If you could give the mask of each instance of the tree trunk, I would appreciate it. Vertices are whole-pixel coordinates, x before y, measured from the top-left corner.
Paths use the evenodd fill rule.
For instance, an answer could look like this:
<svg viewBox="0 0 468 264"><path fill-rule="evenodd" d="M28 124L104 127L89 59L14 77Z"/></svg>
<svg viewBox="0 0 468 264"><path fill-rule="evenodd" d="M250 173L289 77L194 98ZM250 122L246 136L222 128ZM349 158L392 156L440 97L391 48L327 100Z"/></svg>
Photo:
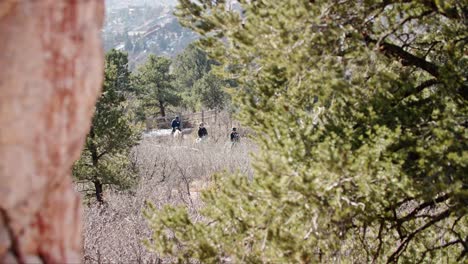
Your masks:
<svg viewBox="0 0 468 264"><path fill-rule="evenodd" d="M92 141L88 143L87 146L91 153L92 163L94 167L96 167L98 163L98 157L97 148L93 142ZM95 139L95 135L94 128L92 125L90 129L89 135L91 139Z"/></svg>
<svg viewBox="0 0 468 264"><path fill-rule="evenodd" d="M162 117L165 117L166 116L164 102L161 100L160 99L159 104L160 112Z"/></svg>
<svg viewBox="0 0 468 264"><path fill-rule="evenodd" d="M95 194L96 198L99 203L104 203L103 194L103 186L100 180L96 179L97 180L93 181L95 188Z"/></svg>
<svg viewBox="0 0 468 264"><path fill-rule="evenodd" d="M30 1L14 0L0 0L0 198L0 263L78 263L82 261L80 199L73 189L70 174L71 167L80 154L92 117L95 102L102 84L103 72L103 55L100 38L104 12L104 0L57 1L53 0Z"/></svg>
<svg viewBox="0 0 468 264"><path fill-rule="evenodd" d="M99 203L103 203L104 202L103 195L103 186L101 182L95 174L93 181L92 181L94 185L95 189L95 194L96 198ZM87 146L91 153L92 163L93 167L97 167L99 162L99 156L97 151L98 151L96 146L91 140ZM92 125L89 134L91 139L94 139L95 137L94 127Z"/></svg>

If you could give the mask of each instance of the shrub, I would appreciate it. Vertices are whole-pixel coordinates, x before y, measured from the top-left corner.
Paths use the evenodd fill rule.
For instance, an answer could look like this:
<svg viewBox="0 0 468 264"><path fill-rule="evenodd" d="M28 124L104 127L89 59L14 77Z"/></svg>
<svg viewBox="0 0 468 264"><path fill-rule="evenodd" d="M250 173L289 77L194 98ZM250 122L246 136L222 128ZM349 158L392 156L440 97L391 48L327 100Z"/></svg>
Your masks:
<svg viewBox="0 0 468 264"><path fill-rule="evenodd" d="M178 12L181 23L201 33L204 37L200 41L208 53L223 64L217 72L234 65L226 75L237 76L239 87L233 98L241 108L240 116L244 124L259 132L255 139L262 152L255 157L253 181L239 175L223 175L203 196L204 207L199 218L192 219L186 210L170 207L160 210L150 206L146 215L154 232L149 247L161 254L184 260L195 259L205 263L231 262L236 263L339 262L453 262L466 260L468 228L467 210L468 198L466 117L467 113L466 6L457 1L334 1L330 0L314 1L298 0L240 1L240 9L227 9L223 1L200 0L196 2L181 0Z"/></svg>

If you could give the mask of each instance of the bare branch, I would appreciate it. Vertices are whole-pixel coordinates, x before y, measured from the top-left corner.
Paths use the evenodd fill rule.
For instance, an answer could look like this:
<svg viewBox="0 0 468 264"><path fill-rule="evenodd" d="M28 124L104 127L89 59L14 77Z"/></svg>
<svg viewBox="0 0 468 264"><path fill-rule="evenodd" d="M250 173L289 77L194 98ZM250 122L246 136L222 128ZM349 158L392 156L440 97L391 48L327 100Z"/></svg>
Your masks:
<svg viewBox="0 0 468 264"><path fill-rule="evenodd" d="M103 156L109 152L106 151L104 151L98 155L97 158L98 159L99 159Z"/></svg>
<svg viewBox="0 0 468 264"><path fill-rule="evenodd" d="M432 13L433 13L433 10L427 10L418 15L413 16L409 16L404 19L381 37L377 42L377 46L380 46L380 42L381 43L389 36L393 34L401 27L408 22L415 19L419 19Z"/></svg>
<svg viewBox="0 0 468 264"><path fill-rule="evenodd" d="M413 232L409 234L405 240L401 243L397 249L389 258L387 262L388 263L392 263L397 262L398 259L403 251L404 251L415 236L424 230L438 222L450 216L450 215L453 211L453 207L444 211L422 226Z"/></svg>
<svg viewBox="0 0 468 264"><path fill-rule="evenodd" d="M451 197L451 194L445 194L447 195L443 195L431 201L428 201L421 204L410 213L404 217L400 218L399 221L404 222L410 220L418 213L422 210L426 208L437 204L443 202L447 200Z"/></svg>
<svg viewBox="0 0 468 264"><path fill-rule="evenodd" d="M380 255L380 251L382 247L383 242L382 239L382 234L384 226L384 222L383 220L380 224L380 226L378 234L378 238L379 242L378 247L373 257L373 259L372 264L377 263L378 257Z"/></svg>

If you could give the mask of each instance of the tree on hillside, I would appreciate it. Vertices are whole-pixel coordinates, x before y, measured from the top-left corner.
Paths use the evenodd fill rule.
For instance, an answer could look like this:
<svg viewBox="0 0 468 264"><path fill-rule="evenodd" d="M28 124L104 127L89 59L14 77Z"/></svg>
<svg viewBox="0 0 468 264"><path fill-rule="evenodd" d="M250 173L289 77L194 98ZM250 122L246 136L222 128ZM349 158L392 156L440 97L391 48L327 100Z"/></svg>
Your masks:
<svg viewBox="0 0 468 264"><path fill-rule="evenodd" d="M241 14L226 8L224 2L181 0L178 12L181 23L200 33L205 50L226 66L234 64L233 73L240 87L234 99L241 108L240 116L243 122L259 131L255 140L262 150L254 159L255 174L252 181L238 175L216 177L212 187L203 196L202 223L192 220L185 209L167 208L161 212L150 206L146 213L154 232L152 242L147 244L155 251L183 259L198 259L205 263L231 262L236 263L307 263L347 261L357 263L451 263L468 261L468 180L467 87L468 65L466 56L468 36L466 3L455 0L437 1L425 0L403 1L370 0L366 1L292 0L239 1L242 8Z"/></svg>
<svg viewBox="0 0 468 264"><path fill-rule="evenodd" d="M201 103L205 107L209 109L220 109L224 108L227 101L228 97L227 93L223 90L226 85L226 82L224 82L217 76L212 73L208 73L200 79L196 81L193 87L193 91L196 96L195 96Z"/></svg>
<svg viewBox="0 0 468 264"><path fill-rule="evenodd" d="M93 189L97 201L104 202L103 194L104 186L109 185L121 189L126 189L132 186L135 182L136 172L130 162L129 158L131 148L136 145L140 137L140 133L137 128L132 125L130 117L124 106L125 98L124 93L129 90L130 82L126 54L118 51L113 50L106 54L105 73L102 95L98 100L90 131L87 137L85 147L80 158L75 164L73 168L73 175L78 182L88 185Z"/></svg>
<svg viewBox="0 0 468 264"><path fill-rule="evenodd" d="M113 71L113 75L106 79L107 85L115 88L115 91L121 95L126 95L131 92L133 92L133 89L130 83L131 74L128 68L128 54L124 52L118 51L113 49L106 53L105 58L105 69L108 69L108 71Z"/></svg>
<svg viewBox="0 0 468 264"><path fill-rule="evenodd" d="M148 58L146 63L140 67L134 79L137 87L137 93L142 102L142 107L145 109L149 109L158 108L160 116L166 116L166 110L168 106L176 106L180 103L180 98L173 84L174 76L170 71L171 62L168 58L162 57L158 57L154 55L150 55Z"/></svg>
<svg viewBox="0 0 468 264"><path fill-rule="evenodd" d="M227 83L223 81L217 76L210 73L213 67L219 65L215 60L209 58L208 55L194 44L191 44L185 49L183 53L179 54L174 61L174 73L176 82L175 82L182 96L184 106L193 110L194 111L199 110L200 107L215 108L223 108L227 102L228 97L223 88Z"/></svg>
<svg viewBox="0 0 468 264"><path fill-rule="evenodd" d="M194 111L198 110L201 104L197 92L193 89L195 84L207 74L210 72L214 61L209 59L206 53L193 44L190 44L185 50L174 59L173 68L174 68L175 84L180 92L183 106Z"/></svg>
<svg viewBox="0 0 468 264"><path fill-rule="evenodd" d="M192 88L196 81L200 79L204 76L211 71L212 65L215 64L214 60L209 59L206 53L199 48L194 44L190 44L185 50L176 57L173 64L174 68L174 74L176 78L176 83L182 90L186 90Z"/></svg>

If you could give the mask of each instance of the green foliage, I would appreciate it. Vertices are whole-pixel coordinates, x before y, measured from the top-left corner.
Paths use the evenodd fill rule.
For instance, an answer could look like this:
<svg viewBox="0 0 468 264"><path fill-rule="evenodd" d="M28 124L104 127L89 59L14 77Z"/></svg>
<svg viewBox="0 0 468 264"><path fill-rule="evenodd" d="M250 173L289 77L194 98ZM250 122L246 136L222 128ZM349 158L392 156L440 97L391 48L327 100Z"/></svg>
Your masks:
<svg viewBox="0 0 468 264"><path fill-rule="evenodd" d="M98 100L90 131L87 137L85 147L80 158L75 164L73 168L73 175L78 182L93 186L97 200L103 202L102 194L103 186L108 185L121 189L128 189L135 183L136 177L136 172L129 159L131 148L137 144L140 134L139 128L131 124L132 117L125 107L125 92L130 91L130 73L127 67L127 54L112 50L106 54L105 75L102 94Z"/></svg>
<svg viewBox="0 0 468 264"><path fill-rule="evenodd" d="M196 82L193 89L202 105L209 109L222 109L225 107L228 98L226 92L223 90L226 83L219 78L215 75L211 73L208 73Z"/></svg>
<svg viewBox="0 0 468 264"><path fill-rule="evenodd" d="M159 109L159 113L162 117L166 115L166 108L169 106L176 106L180 103L180 98L173 84L174 80L174 76L170 71L171 61L164 57L158 57L154 55L150 55L148 58L146 63L140 67L137 74L135 75L134 82L137 88L137 93L142 103L142 109L146 114L146 116L154 114L155 108Z"/></svg>
<svg viewBox="0 0 468 264"><path fill-rule="evenodd" d="M184 261L194 258L206 263L231 262L235 263L348 262L454 263L466 261L468 256L468 238L467 115L467 6L460 1L395 1L373 0L360 1L306 0L290 0L240 1L242 12L226 8L224 1L198 0L180 0L178 15L182 24L205 36L201 41L205 50L226 68L225 78L234 78L240 87L233 98L240 107L240 119L259 132L256 138L261 150L254 160L255 176L251 182L241 175L225 175L216 177L212 187L203 194L204 208L200 211L202 222L193 221L185 209L167 208L160 211L149 205L146 215L154 232L149 248Z"/></svg>
<svg viewBox="0 0 468 264"><path fill-rule="evenodd" d="M200 110L203 107L211 109L218 108L224 108L228 101L227 93L223 90L226 83L218 77L211 73L212 67L217 65L218 63L208 57L207 54L195 45L191 44L185 49L183 53L179 54L174 61L174 67L175 83L183 99L183 106L194 111Z"/></svg>
<svg viewBox="0 0 468 264"><path fill-rule="evenodd" d="M189 89L200 79L208 73L211 69L214 61L209 59L206 53L201 50L193 44L191 44L180 54L175 58L174 63L174 74L176 78L176 82L179 87L183 90Z"/></svg>
<svg viewBox="0 0 468 264"><path fill-rule="evenodd" d="M120 95L128 93L133 91L133 90L130 84L130 78L131 73L128 69L128 57L127 53L121 52L113 49L106 53L105 58L105 69L106 67L104 89L109 89L106 87L112 87L114 93L114 91ZM125 100L122 98L113 100L116 102L120 100Z"/></svg>

